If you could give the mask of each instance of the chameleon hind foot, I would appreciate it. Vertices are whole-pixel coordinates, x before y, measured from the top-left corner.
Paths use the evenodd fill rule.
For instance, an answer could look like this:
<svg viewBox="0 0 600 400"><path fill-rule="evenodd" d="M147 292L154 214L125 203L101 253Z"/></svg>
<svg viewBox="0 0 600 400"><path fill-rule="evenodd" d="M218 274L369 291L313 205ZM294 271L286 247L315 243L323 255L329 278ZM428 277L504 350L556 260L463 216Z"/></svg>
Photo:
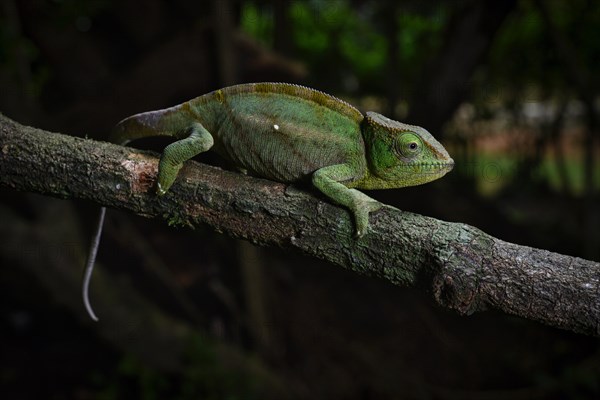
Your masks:
<svg viewBox="0 0 600 400"><path fill-rule="evenodd" d="M172 185L182 167L184 162L203 152L208 150L213 146L214 142L212 135L200 124L196 123L189 129L192 132L185 138L172 143L165 148L161 156L158 169L157 190L157 195L164 195Z"/></svg>

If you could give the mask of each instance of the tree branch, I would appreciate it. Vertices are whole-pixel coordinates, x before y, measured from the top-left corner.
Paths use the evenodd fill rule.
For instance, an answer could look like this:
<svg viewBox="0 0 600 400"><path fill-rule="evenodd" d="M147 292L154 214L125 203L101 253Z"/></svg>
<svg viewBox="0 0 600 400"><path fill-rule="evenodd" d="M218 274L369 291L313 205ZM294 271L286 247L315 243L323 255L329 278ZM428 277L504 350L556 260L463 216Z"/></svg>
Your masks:
<svg viewBox="0 0 600 400"><path fill-rule="evenodd" d="M359 241L352 238L353 228L349 212L310 194L279 183L250 177L194 162L187 162L171 190L163 197L154 196L153 186L159 160L154 153L52 133L20 125L0 114L0 185L23 191L30 191L63 198L81 198L148 217L161 217L172 223L192 226L208 224L218 231L262 245L273 245L301 251L309 255L361 273L380 277L398 285L419 287L431 293L438 304L464 314L493 309L581 333L600 336L600 263L501 241L465 224L446 222L406 212L387 206L371 215L371 232Z"/></svg>

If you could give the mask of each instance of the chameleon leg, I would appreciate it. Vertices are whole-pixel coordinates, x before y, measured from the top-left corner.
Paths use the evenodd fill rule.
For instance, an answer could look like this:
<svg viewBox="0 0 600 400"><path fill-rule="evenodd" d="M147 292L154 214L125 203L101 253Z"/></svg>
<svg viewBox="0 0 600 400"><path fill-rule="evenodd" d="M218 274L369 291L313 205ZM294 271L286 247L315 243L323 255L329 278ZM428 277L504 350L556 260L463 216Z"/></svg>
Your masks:
<svg viewBox="0 0 600 400"><path fill-rule="evenodd" d="M157 194L162 195L166 193L173 183L184 162L201 153L206 151L212 147L214 142L212 135L199 123L195 123L189 130L191 132L188 137L172 143L165 148L161 156L158 171Z"/></svg>
<svg viewBox="0 0 600 400"><path fill-rule="evenodd" d="M344 206L350 209L354 216L356 229L356 236L361 237L367 232L369 223L369 213L380 208L382 204L366 195L358 190L350 188L339 182L350 181L356 178L356 173L350 165L346 164L340 164L322 168L314 172L312 176L312 182L318 189L336 203Z"/></svg>

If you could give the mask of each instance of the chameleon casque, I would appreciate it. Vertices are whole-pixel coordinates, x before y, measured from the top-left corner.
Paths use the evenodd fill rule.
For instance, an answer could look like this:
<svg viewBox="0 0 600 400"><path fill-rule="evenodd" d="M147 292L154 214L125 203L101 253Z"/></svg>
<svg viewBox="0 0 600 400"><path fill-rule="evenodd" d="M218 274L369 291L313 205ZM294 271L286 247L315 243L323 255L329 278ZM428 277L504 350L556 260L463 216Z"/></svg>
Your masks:
<svg viewBox="0 0 600 400"><path fill-rule="evenodd" d="M332 201L349 209L354 217L356 237L361 237L368 232L369 214L383 205L356 189L386 189L420 185L442 177L453 168L454 162L442 145L425 129L395 121L374 112L363 114L348 103L322 92L302 86L284 83L254 83L238 85L220 89L167 109L142 113L123 119L115 128L111 141L122 145L139 138L154 136L170 136L178 139L165 148L160 158L156 188L158 195L163 195L169 190L184 162L202 152L213 150L236 167L253 175L285 183L309 181ZM87 311L93 319L97 320L89 302L89 284L102 229L105 208L102 208L96 233L92 243L83 281L83 298Z"/></svg>

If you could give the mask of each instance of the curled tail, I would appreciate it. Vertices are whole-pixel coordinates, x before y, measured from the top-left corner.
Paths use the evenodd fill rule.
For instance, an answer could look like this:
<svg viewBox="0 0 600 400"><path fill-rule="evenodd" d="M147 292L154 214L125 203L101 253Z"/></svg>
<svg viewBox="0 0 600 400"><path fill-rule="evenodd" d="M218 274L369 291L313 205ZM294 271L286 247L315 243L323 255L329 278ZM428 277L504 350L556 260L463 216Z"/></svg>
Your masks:
<svg viewBox="0 0 600 400"><path fill-rule="evenodd" d="M162 110L147 112L134 115L123 120L117 124L110 137L110 141L117 144L124 145L133 140L146 137L161 136L170 136L179 137L190 125L190 120L193 116L190 110L189 103L182 103L184 104ZM95 321L99 321L91 306L89 299L89 288L102 233L106 208L101 206L95 231L90 246L86 263L82 285L82 295L85 308L89 315Z"/></svg>

